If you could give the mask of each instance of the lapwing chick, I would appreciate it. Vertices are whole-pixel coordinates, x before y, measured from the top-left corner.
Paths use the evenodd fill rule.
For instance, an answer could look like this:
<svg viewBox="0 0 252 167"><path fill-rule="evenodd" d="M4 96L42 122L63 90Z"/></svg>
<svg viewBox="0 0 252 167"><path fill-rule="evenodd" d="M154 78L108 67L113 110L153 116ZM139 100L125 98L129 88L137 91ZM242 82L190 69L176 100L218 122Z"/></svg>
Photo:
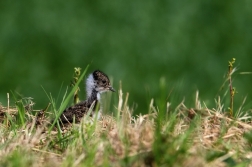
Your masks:
<svg viewBox="0 0 252 167"><path fill-rule="evenodd" d="M87 77L86 81L86 85L87 99L65 109L60 117L61 120L63 124L70 123L71 123L75 120L76 123L80 122L83 117L87 114L91 106L92 106L92 111L90 115L91 117L95 115L95 110L98 102L100 102L100 94L104 92L110 91L115 92L114 88L111 86L110 81L107 75L104 73L98 70L96 70ZM101 111L99 111L98 116L99 117Z"/></svg>

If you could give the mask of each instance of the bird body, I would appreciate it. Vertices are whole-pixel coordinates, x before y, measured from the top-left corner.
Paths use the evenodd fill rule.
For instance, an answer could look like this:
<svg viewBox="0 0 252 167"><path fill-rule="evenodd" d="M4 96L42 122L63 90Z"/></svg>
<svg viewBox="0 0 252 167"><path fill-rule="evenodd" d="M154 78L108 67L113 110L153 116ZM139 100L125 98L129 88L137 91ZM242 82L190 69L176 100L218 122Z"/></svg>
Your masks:
<svg viewBox="0 0 252 167"><path fill-rule="evenodd" d="M97 70L88 76L88 77L86 81L86 85L87 99L65 109L60 117L61 120L63 124L67 123L71 123L75 120L76 123L80 122L82 118L86 115L91 107L93 107L90 116L92 116L95 114L95 110L98 102L100 102L100 94L107 91L115 91L111 85L109 79L106 74L98 70Z"/></svg>

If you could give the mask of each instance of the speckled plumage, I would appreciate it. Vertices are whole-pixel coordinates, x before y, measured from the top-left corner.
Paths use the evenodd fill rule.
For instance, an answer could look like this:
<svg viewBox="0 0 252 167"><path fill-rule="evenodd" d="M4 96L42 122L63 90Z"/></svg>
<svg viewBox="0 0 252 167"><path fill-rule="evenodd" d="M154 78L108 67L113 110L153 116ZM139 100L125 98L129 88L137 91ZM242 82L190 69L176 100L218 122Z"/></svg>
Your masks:
<svg viewBox="0 0 252 167"><path fill-rule="evenodd" d="M62 123L72 123L75 117L75 122L80 122L84 115L87 114L88 111L90 107L94 104L93 110L95 110L97 104L100 99L100 94L107 91L114 91L114 90L110 84L109 77L108 79L107 75L102 72L98 70L97 70L88 76L86 82L87 100L83 101L80 102L72 106L65 109L60 117ZM90 116L94 115L94 111L92 111Z"/></svg>

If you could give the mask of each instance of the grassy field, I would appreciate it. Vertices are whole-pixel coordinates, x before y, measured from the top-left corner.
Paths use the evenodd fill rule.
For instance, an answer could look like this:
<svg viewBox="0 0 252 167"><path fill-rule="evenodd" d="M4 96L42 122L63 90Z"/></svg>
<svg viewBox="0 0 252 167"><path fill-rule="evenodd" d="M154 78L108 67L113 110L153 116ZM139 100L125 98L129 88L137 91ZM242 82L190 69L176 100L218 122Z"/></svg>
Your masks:
<svg viewBox="0 0 252 167"><path fill-rule="evenodd" d="M251 145L252 139L252 128L250 111L243 111L243 103L235 115L232 111L232 107L227 111L221 101L221 97L216 98L216 108L208 108L204 102L200 101L199 92L196 92L195 106L185 106L184 101L172 108L170 102L156 103L155 98L150 101L148 114L142 115L134 115L133 109L129 107L128 103L129 93L123 93L122 87L117 93L118 104L113 104L116 112L112 114L108 112L99 120L86 116L80 124L74 124L70 127L61 129L57 118L71 100L79 82L78 82L72 90L64 96L61 104L58 107L54 99L49 93L50 104L44 110L37 110L33 109L34 102L28 98L16 99L16 106L0 106L0 166L10 167L45 166L125 166L200 166L198 167L207 166L252 166L252 149ZM84 76L86 69L80 78ZM232 102L232 94L229 97ZM232 71L229 72L231 77Z"/></svg>

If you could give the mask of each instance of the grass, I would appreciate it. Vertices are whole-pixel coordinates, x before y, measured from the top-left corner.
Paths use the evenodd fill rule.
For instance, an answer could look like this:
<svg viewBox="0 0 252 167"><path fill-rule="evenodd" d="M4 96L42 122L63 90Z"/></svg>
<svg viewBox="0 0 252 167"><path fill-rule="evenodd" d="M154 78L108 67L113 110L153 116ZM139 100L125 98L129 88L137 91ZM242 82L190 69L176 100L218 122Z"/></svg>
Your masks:
<svg viewBox="0 0 252 167"><path fill-rule="evenodd" d="M152 100L150 104L150 109L149 114L134 116L127 103L127 93L124 97L120 88L118 99L119 103L117 107L117 116L104 115L101 120L90 122L86 117L80 125L74 125L69 129L62 132L59 137L57 127L49 132L50 124L36 124L37 116L29 116L30 119L26 119L25 125L19 121L19 112L23 112L24 106L11 107L9 108L1 106L0 151L0 166L108 166L214 166L251 166L252 146L251 148L252 136L252 125L248 118L245 119L241 118L233 119L227 116L223 112L223 106L218 100L216 109L209 109L199 100L198 91L195 100L195 105L191 108L186 107L182 101L175 110L165 113L166 117L159 117L160 112ZM24 126L16 126L6 125L7 113L11 118L13 123L17 123Z"/></svg>
<svg viewBox="0 0 252 167"><path fill-rule="evenodd" d="M49 93L50 104L45 109L39 110L34 110L32 106L33 103L31 98L22 98L16 102L16 106L0 106L0 166L12 167L43 166L61 166L65 167L72 166L111 166L115 167L120 166L124 167L133 166L148 166L152 167L161 166L215 166L219 167L230 166L252 166L252 131L251 116L243 110L244 100L236 115L230 116L230 108L221 103L221 98L216 99L216 107L212 109L208 108L199 98L199 92L196 92L195 105L187 107L183 101L173 109L170 108L170 103L165 100L165 95L159 99L157 103L152 99L149 106L148 114L141 115L133 115L133 111L128 104L129 93L123 94L122 87L118 91L118 104L114 104L115 114L106 114L100 119L85 117L80 124L74 124L69 128L60 130L58 119L57 119L76 91L79 81L69 93L66 92L59 107L53 98ZM166 84L162 79L161 88ZM81 76L82 78L86 71L86 69Z"/></svg>

